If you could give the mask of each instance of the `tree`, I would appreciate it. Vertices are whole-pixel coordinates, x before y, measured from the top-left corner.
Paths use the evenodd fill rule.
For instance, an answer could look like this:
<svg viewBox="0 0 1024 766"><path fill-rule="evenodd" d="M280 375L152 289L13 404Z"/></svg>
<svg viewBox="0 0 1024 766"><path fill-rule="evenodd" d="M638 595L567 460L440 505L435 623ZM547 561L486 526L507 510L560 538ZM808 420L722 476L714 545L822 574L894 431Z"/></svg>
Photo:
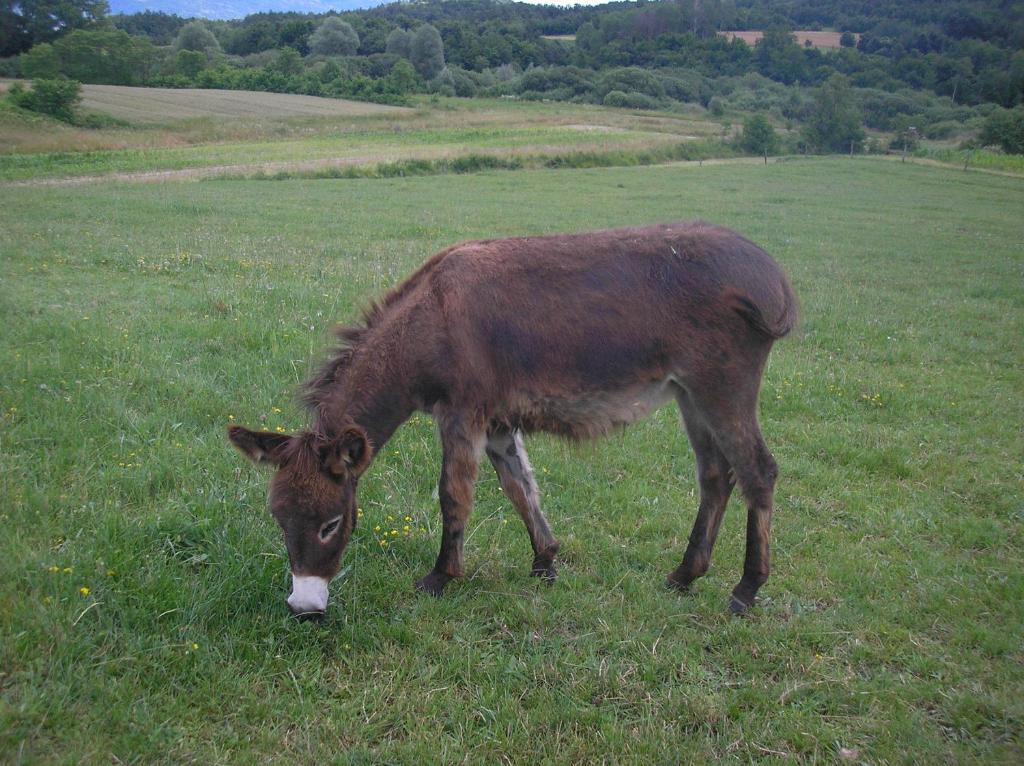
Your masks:
<svg viewBox="0 0 1024 766"><path fill-rule="evenodd" d="M766 159L769 154L773 154L777 151L778 143L778 137L772 125L764 115L755 114L745 118L740 142L743 149L752 154L763 155Z"/></svg>
<svg viewBox="0 0 1024 766"><path fill-rule="evenodd" d="M764 76L789 84L805 79L805 54L797 43L792 33L783 28L772 27L766 30L755 45L754 57L760 71Z"/></svg>
<svg viewBox="0 0 1024 766"><path fill-rule="evenodd" d="M403 95L416 92L422 88L422 83L409 61L401 58L393 67L391 71L384 79L386 89L396 94Z"/></svg>
<svg viewBox="0 0 1024 766"><path fill-rule="evenodd" d="M854 101L854 97L848 78L840 74L833 74L817 91L812 108L803 130L803 136L808 145L821 152L846 152L860 145L865 136L861 115Z"/></svg>
<svg viewBox="0 0 1024 766"><path fill-rule="evenodd" d="M178 52L175 58L175 72L191 80L195 79L199 72L206 68L208 61L204 52L184 49Z"/></svg>
<svg viewBox="0 0 1024 766"><path fill-rule="evenodd" d="M1005 153L1024 154L1024 106L1011 110L1002 110L994 112L987 118L980 133L979 140L982 145L999 145Z"/></svg>
<svg viewBox="0 0 1024 766"><path fill-rule="evenodd" d="M332 16L326 18L310 37L309 42L310 49L313 54L328 56L341 55L345 56L354 55L358 49L360 42L359 37L351 25L336 17Z"/></svg>
<svg viewBox="0 0 1024 766"><path fill-rule="evenodd" d="M444 51L442 39L437 29L428 23L417 29L413 34L410 49L410 60L417 72L425 79L431 79L439 74L444 66Z"/></svg>
<svg viewBox="0 0 1024 766"><path fill-rule="evenodd" d="M24 77L31 79L56 79L60 73L60 60L53 46L48 43L40 43L21 55L20 60L21 72Z"/></svg>
<svg viewBox="0 0 1024 766"><path fill-rule="evenodd" d="M60 62L60 73L67 77L82 82L101 84L130 85L144 82L147 78L154 59L154 48L147 38L133 37L122 30L91 30L79 29L55 41L53 47Z"/></svg>
<svg viewBox="0 0 1024 766"><path fill-rule="evenodd" d="M174 51L186 50L203 52L209 57L221 51L221 47L216 37L202 21L193 21L184 25L179 32L174 43Z"/></svg>
<svg viewBox="0 0 1024 766"><path fill-rule="evenodd" d="M846 48L854 48L856 45L856 37L851 31L844 31L840 37L840 46Z"/></svg>
<svg viewBox="0 0 1024 766"><path fill-rule="evenodd" d="M0 56L9 56L28 50L37 43L53 41L72 30L91 27L104 18L108 10L107 0L20 0L12 3L3 3L4 8L0 10Z"/></svg>
<svg viewBox="0 0 1024 766"><path fill-rule="evenodd" d="M397 55L408 60L411 55L411 50L412 34L408 31L400 28L396 28L389 33L386 40L386 47L385 49L387 53Z"/></svg>
<svg viewBox="0 0 1024 766"><path fill-rule="evenodd" d="M296 49L287 47L279 50L273 60L267 65L267 69L289 77L301 73L303 69L302 58Z"/></svg>

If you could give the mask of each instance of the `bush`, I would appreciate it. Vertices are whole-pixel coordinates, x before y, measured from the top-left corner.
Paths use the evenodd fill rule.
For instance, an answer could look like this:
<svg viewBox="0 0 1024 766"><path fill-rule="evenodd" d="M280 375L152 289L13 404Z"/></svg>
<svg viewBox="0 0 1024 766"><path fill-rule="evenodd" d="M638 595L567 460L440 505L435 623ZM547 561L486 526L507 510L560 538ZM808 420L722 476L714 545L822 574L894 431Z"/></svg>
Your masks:
<svg viewBox="0 0 1024 766"><path fill-rule="evenodd" d="M601 74L597 82L597 91L599 96L605 96L613 91L642 94L653 99L662 99L666 96L665 88L657 76L639 67L627 67L609 70Z"/></svg>
<svg viewBox="0 0 1024 766"><path fill-rule="evenodd" d="M939 140L948 139L960 132L964 128L963 124L955 121L941 121L928 126L923 131L925 137L932 140Z"/></svg>
<svg viewBox="0 0 1024 766"><path fill-rule="evenodd" d="M587 95L595 88L589 76L591 72L575 67L561 67L533 68L524 73L516 84L516 90L522 95L537 94L541 97L559 100L569 100L574 97Z"/></svg>
<svg viewBox="0 0 1024 766"><path fill-rule="evenodd" d="M445 95L453 95L459 97L472 97L478 94L478 85L472 74L458 67L446 66L439 75L432 83L432 88L440 93L443 89Z"/></svg>
<svg viewBox="0 0 1024 766"><path fill-rule="evenodd" d="M713 116L720 117L724 115L726 103L725 100L717 96L710 98L710 100L707 107Z"/></svg>
<svg viewBox="0 0 1024 766"><path fill-rule="evenodd" d="M982 128L979 139L982 146L992 145L999 146L1005 152L1009 154L1024 154L1024 106L1011 110L1000 110L989 115Z"/></svg>
<svg viewBox="0 0 1024 766"><path fill-rule="evenodd" d="M698 72L684 72L680 74L672 74L658 75L666 97L683 102L702 102L703 77Z"/></svg>
<svg viewBox="0 0 1024 766"><path fill-rule="evenodd" d="M74 121L74 110L80 99L81 84L77 81L64 79L42 79L33 81L31 90L27 90L19 83L13 84L8 92L8 99L20 108L48 115L67 122Z"/></svg>
<svg viewBox="0 0 1024 766"><path fill-rule="evenodd" d="M777 150L778 144L778 138L772 125L763 115L755 114L745 119L740 140L741 147L746 151L753 154L764 155L774 154Z"/></svg>
<svg viewBox="0 0 1024 766"><path fill-rule="evenodd" d="M606 94L602 103L606 106L635 109L644 109L651 110L659 108L659 102L645 94L637 92L631 92L627 93L620 90L613 90Z"/></svg>

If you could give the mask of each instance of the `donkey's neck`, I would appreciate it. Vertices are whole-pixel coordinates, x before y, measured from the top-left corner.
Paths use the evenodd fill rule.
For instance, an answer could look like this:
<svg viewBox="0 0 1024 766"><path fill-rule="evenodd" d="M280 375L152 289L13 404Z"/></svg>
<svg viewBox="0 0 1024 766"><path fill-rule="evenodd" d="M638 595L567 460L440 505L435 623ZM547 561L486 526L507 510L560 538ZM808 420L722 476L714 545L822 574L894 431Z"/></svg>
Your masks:
<svg viewBox="0 0 1024 766"><path fill-rule="evenodd" d="M314 429L326 436L331 437L340 434L345 427L355 424L365 431L374 450L379 450L390 438L398 427L410 417L415 408L403 384L403 377L397 374L395 357L370 343L354 350L350 363L337 377L335 384L325 391L316 407Z"/></svg>

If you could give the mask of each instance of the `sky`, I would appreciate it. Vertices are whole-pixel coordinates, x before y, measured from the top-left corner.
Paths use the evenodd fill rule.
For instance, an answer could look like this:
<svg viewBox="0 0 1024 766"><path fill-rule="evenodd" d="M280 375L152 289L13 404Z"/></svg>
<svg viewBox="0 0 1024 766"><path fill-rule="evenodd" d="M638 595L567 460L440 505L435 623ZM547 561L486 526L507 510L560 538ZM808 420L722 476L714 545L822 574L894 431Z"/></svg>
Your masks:
<svg viewBox="0 0 1024 766"><path fill-rule="evenodd" d="M111 12L129 14L147 10L171 13L186 17L199 17L215 19L241 18L248 14L264 11L290 11L312 13L323 13L333 10L343 11L376 6L387 0L108 0ZM609 0L518 0L532 4L567 5L599 5Z"/></svg>

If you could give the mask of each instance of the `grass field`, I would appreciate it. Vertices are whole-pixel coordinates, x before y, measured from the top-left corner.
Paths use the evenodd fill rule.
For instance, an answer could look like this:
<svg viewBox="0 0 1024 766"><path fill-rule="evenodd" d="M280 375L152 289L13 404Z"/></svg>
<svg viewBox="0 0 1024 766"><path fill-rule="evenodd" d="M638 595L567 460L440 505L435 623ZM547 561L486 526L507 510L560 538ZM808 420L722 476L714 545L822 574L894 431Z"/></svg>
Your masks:
<svg viewBox="0 0 1024 766"><path fill-rule="evenodd" d="M384 114L394 115L409 111L405 108L370 103L302 95L209 89L184 89L150 88L87 84L82 87L82 109L98 112L136 124L162 124L183 119L208 117L247 120L252 118L325 116L332 117L347 117Z"/></svg>
<svg viewBox="0 0 1024 766"><path fill-rule="evenodd" d="M166 121L100 129L77 128L0 105L0 182L50 182L54 179L157 173L182 178L220 174L247 175L335 165L362 166L413 159L433 160L485 153L501 157L548 156L576 152L632 151L707 140L722 134L722 126L706 120L698 110L691 114L643 113L592 106L475 99L450 99L412 109L383 108L375 112L317 116L286 117L272 113L255 118L226 119L214 112L203 112L211 103L194 95L210 91L158 91L182 96L182 119L172 120L154 104L154 113ZM233 92L241 108L280 98L280 94ZM128 104L136 92L150 90L105 86ZM347 111L351 102L314 99Z"/></svg>
<svg viewBox="0 0 1024 766"><path fill-rule="evenodd" d="M841 158L738 165L507 172L381 180L207 181L196 184L0 188L0 356L0 759L5 762L683 763L711 760L898 763L1021 762L1024 719L1024 467L1022 179ZM698 217L734 226L771 251L788 270L802 300L803 324L773 353L762 397L762 426L781 466L774 531L774 573L749 618L730 618L724 608L742 563L744 514L734 498L709 575L689 597L667 592L661 583L682 555L696 508L693 458L671 409L606 441L575 448L545 437L529 441L549 517L564 546L561 578L549 588L528 577L529 541L490 471L482 471L467 547L468 576L439 601L414 594L411 583L433 564L440 532L434 492L440 456L430 421L421 415L399 431L361 483L362 517L323 624L298 623L286 616L287 560L274 525L264 509L266 476L240 459L223 437L229 422L294 430L304 422L291 396L328 344L328 331L443 245L470 238L585 229Z"/></svg>

